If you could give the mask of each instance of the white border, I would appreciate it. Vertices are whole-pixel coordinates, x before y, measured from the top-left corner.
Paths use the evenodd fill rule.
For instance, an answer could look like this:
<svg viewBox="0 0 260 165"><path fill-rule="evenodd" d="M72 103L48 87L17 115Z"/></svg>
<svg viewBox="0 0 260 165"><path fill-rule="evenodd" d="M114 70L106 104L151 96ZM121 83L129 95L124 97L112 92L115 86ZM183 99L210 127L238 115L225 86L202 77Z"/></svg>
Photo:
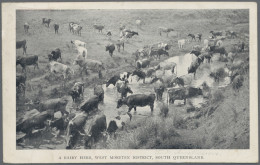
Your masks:
<svg viewBox="0 0 260 165"><path fill-rule="evenodd" d="M257 63L257 3L253 2L92 2L40 3L2 3L2 49L3 101L3 159L5 163L82 163L87 162L92 163L97 162L101 163L114 162L200 162L258 162L258 86ZM250 83L250 149L240 150L208 150L204 149L198 150L140 150L67 150L16 150L16 140L15 113L16 109L15 98L15 77L16 73L15 56L15 43L16 39L15 35L16 13L16 9L25 10L61 9L97 9L102 9L250 9ZM176 156L203 156L205 159L198 159L156 160L136 160L132 159L128 160L124 159L110 160L79 160L81 159L73 160L60 160L58 156L90 156L108 155L112 156L115 155L128 156L126 155L137 156L144 155L151 156L165 155Z"/></svg>

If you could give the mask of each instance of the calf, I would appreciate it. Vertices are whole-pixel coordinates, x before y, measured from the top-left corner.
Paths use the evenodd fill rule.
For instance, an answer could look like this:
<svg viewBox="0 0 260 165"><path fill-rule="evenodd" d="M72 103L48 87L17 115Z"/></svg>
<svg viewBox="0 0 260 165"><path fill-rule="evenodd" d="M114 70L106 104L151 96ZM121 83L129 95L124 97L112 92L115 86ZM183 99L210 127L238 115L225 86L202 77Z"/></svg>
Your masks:
<svg viewBox="0 0 260 165"><path fill-rule="evenodd" d="M95 25L97 24L93 25L94 29L98 30L98 32L102 33L102 31L104 28L104 26L102 25Z"/></svg>
<svg viewBox="0 0 260 165"><path fill-rule="evenodd" d="M108 44L106 47L106 51L109 51L109 54L112 58L113 53L115 49L115 45L111 43L112 44Z"/></svg>
<svg viewBox="0 0 260 165"><path fill-rule="evenodd" d="M73 44L77 47L82 47L86 48L86 43L82 41L78 40L71 40L71 44Z"/></svg>
<svg viewBox="0 0 260 165"><path fill-rule="evenodd" d="M202 90L200 88L188 87L186 89L186 98L193 97L200 95L202 95Z"/></svg>
<svg viewBox="0 0 260 165"><path fill-rule="evenodd" d="M168 34L172 31L173 31L175 30L171 28L159 27L159 33L161 37L162 33L163 32L167 34L167 36L168 38Z"/></svg>
<svg viewBox="0 0 260 165"><path fill-rule="evenodd" d="M82 56L85 60L87 57L87 49L85 47L77 46L76 48L78 52L78 56Z"/></svg>
<svg viewBox="0 0 260 165"><path fill-rule="evenodd" d="M24 29L25 33L28 33L29 28L29 24L27 23L24 24Z"/></svg>
<svg viewBox="0 0 260 165"><path fill-rule="evenodd" d="M134 108L136 112L136 107L138 106L142 107L146 106L150 106L151 111L153 111L155 98L155 94L148 94L150 95L142 94L134 94L122 99L119 99L117 103L117 108L119 108L123 105L125 104L126 105L129 107L128 112L130 112L132 108Z"/></svg>
<svg viewBox="0 0 260 165"><path fill-rule="evenodd" d="M143 79L143 83L145 83L145 81L146 73L140 70L135 70L132 74L133 77L134 75L138 76L138 81L141 79Z"/></svg>
<svg viewBox="0 0 260 165"><path fill-rule="evenodd" d="M180 39L182 40L178 40L178 47L179 49L183 49L185 44L185 39Z"/></svg>
<svg viewBox="0 0 260 165"><path fill-rule="evenodd" d="M220 53L220 55L226 55L227 57L227 52L224 47L210 46L210 53L212 54L216 53Z"/></svg>
<svg viewBox="0 0 260 165"><path fill-rule="evenodd" d="M196 41L195 36L194 34L188 34L188 37L191 37L191 42L192 40Z"/></svg>
<svg viewBox="0 0 260 165"><path fill-rule="evenodd" d="M104 91L102 87L102 85L95 85L94 90L94 95L96 95L99 99L99 101L104 102Z"/></svg>
<svg viewBox="0 0 260 165"><path fill-rule="evenodd" d="M22 68L23 71L26 71L26 66L33 65L34 65L34 70L36 66L39 70L38 63L38 57L37 55L33 55L33 56L22 57L18 56L16 61L16 65L19 65L20 64Z"/></svg>
<svg viewBox="0 0 260 165"><path fill-rule="evenodd" d="M42 25L43 23L46 27L47 24L48 28L52 19L42 18Z"/></svg>
<svg viewBox="0 0 260 165"><path fill-rule="evenodd" d="M132 38L134 35L138 35L138 32L130 31L131 32L126 32L125 35L126 38Z"/></svg>
<svg viewBox="0 0 260 165"><path fill-rule="evenodd" d="M78 99L81 95L83 99L84 95L84 83L82 82L76 82L72 88L69 93L69 95L71 95L73 102L77 101L75 100Z"/></svg>
<svg viewBox="0 0 260 165"><path fill-rule="evenodd" d="M74 72L71 68L64 64L58 62L52 61L50 63L50 72L53 73L57 74L58 73L62 74L65 80L67 78L68 74L72 74L73 76Z"/></svg>
<svg viewBox="0 0 260 165"><path fill-rule="evenodd" d="M197 39L198 37L198 42L201 42L202 34L201 33L197 33L196 36Z"/></svg>
<svg viewBox="0 0 260 165"><path fill-rule="evenodd" d="M159 60L161 55L165 55L169 57L169 53L165 50L161 49L151 49L150 54L148 54L152 57L153 56L157 56L157 60L158 58Z"/></svg>
<svg viewBox="0 0 260 165"><path fill-rule="evenodd" d="M88 113L90 112L98 109L98 105L100 102L100 100L98 96L93 96L95 97L92 97L83 103L82 104L80 107L81 110L87 113Z"/></svg>
<svg viewBox="0 0 260 165"><path fill-rule="evenodd" d="M81 35L82 26L75 24L73 24L72 30L73 34L78 34L80 37Z"/></svg>
<svg viewBox="0 0 260 165"><path fill-rule="evenodd" d="M55 34L58 34L59 26L58 24L54 24L53 27L54 25Z"/></svg>
<svg viewBox="0 0 260 165"><path fill-rule="evenodd" d="M16 41L16 49L17 49L23 48L23 54L26 54L26 50L27 48L26 44L26 40L22 40L24 41Z"/></svg>
<svg viewBox="0 0 260 165"><path fill-rule="evenodd" d="M150 66L150 63L151 61L147 59L141 59L143 60L138 60L136 63L137 69L145 68Z"/></svg>
<svg viewBox="0 0 260 165"><path fill-rule="evenodd" d="M216 32L212 31L209 32L214 36L215 39L216 37L217 36L222 36L222 32L220 31Z"/></svg>
<svg viewBox="0 0 260 165"><path fill-rule="evenodd" d="M39 105L39 109L40 111L53 110L51 111L56 112L60 111L63 115L65 114L63 113L68 114L70 113L66 111L66 106L68 102L68 99L66 98L57 98L53 99L50 99L40 103Z"/></svg>
<svg viewBox="0 0 260 165"><path fill-rule="evenodd" d="M117 42L116 44L118 51L119 53L120 51L121 46L124 52L124 38L120 38Z"/></svg>
<svg viewBox="0 0 260 165"><path fill-rule="evenodd" d="M162 100L162 96L165 89L165 87L161 82L160 84L154 87L154 92L155 90L157 100Z"/></svg>
<svg viewBox="0 0 260 165"><path fill-rule="evenodd" d="M118 92L121 93L121 98L128 96L127 95L127 93L131 93L132 94L133 93L130 87L127 86L127 82L123 81L117 81L116 85L117 89Z"/></svg>

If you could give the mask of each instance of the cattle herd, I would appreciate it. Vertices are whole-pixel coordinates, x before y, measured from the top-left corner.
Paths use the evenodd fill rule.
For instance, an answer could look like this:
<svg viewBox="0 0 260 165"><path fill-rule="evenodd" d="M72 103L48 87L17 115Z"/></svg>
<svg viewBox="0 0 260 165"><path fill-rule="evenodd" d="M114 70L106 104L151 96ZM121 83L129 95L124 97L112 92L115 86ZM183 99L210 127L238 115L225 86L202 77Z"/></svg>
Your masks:
<svg viewBox="0 0 260 165"><path fill-rule="evenodd" d="M197 88L186 85L184 78L178 77L177 64L173 62L165 61L161 62L157 65L152 65L152 62L160 60L161 56L167 58L171 55L169 50L174 47L173 43L165 43L161 42L151 45L146 45L132 53L135 64L135 68L132 72L125 70L119 75L114 75L106 80L105 87L115 86L115 90L120 94L120 98L116 102L117 106L114 108L119 108L125 105L129 108L125 117L132 120L131 109L136 111L138 107L142 107L149 106L152 113L154 110L154 105L157 100L162 101L164 92L167 91L167 104L172 104L177 100L183 100L186 105L186 99L192 97L203 94L203 88ZM66 140L66 148L70 149L75 147L79 136L84 138L85 148L89 148L94 143L103 137L111 136L116 132L119 126L115 120L122 120L123 115L107 123L105 114L96 115L99 111L99 104L104 104L104 95L105 91L103 85L95 85L94 90L94 96L84 101L84 90L87 85L83 82L76 82L68 93L74 103L80 102L76 112L70 112L66 111L66 106L69 100L67 96L47 100L37 103L39 112L17 124L17 132L23 132L28 139L34 134L35 130L45 130L51 128L58 130L62 130ZM235 39L239 36L239 32L229 31L209 31L210 37L206 37L202 40L203 37L201 33L194 34L190 33L183 38L178 40L176 45L180 50L184 49L187 43L199 43L203 42L203 46L194 44L193 48L190 51L190 55L195 55L196 59L191 63L186 74L192 73L196 79L196 72L202 63L212 63L212 59L217 53L226 63L226 67L230 72L231 81L235 90L239 90L243 83L243 79L239 67L248 68L243 61L233 62L237 53L245 52L245 41L238 43L236 52L228 52L224 45L224 41L230 39ZM71 40L70 44L79 52L72 65L79 65L81 75L88 75L93 72L98 73L99 79L103 78L102 72L106 69L103 63L99 60L89 59L87 50L88 44L79 40ZM34 69L39 68L39 61L37 55L27 55L26 49L28 41L24 40L16 42L16 49L23 48L23 56L17 56L16 65L22 66L22 73L17 73L16 80L16 84L17 94L22 94L25 98L26 92L26 83L28 67L34 65ZM62 50L59 47L45 56L49 59L49 71L54 75L62 75L64 80L70 79L76 73L72 67L64 62L62 56ZM119 26L119 39L114 43L110 43L104 48L100 47L112 57L116 47L118 52L124 51L126 43L134 36L142 36L137 32L126 28L126 25ZM144 94L134 93L129 85L134 77L146 84L146 79L152 79L147 83L155 84L154 93ZM85 29L79 24L74 22L68 22L68 31L76 35L81 36L81 31ZM217 82L221 77L224 69L219 69L209 75ZM166 37L175 29L171 28L158 27L159 35L166 33ZM43 18L42 23L46 28L50 27L52 19ZM102 33L105 26L95 24L92 28ZM24 23L24 31L27 35L31 29L29 23ZM54 33L58 35L60 26L59 24L53 24ZM87 132L84 128L88 119L93 121ZM139 30L144 23L140 20L136 20L135 24ZM169 70L170 78L169 82L159 74L164 75ZM55 112L61 112L62 116L56 120L54 117ZM112 36L111 30L105 35Z"/></svg>

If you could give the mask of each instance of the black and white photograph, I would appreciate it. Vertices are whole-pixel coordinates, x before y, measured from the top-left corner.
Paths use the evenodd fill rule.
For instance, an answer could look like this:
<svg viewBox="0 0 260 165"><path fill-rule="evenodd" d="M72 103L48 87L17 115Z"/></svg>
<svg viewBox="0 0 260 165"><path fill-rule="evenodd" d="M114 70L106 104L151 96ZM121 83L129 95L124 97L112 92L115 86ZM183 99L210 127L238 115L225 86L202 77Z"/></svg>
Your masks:
<svg viewBox="0 0 260 165"><path fill-rule="evenodd" d="M62 151L97 151L106 152L119 150L146 151L180 150L207 149L212 152L216 149L235 150L250 150L251 127L250 123L252 112L250 99L251 89L251 81L258 81L251 78L251 58L256 59L257 54L252 54L250 38L250 8L210 9L204 8L162 9L158 8L132 9L119 8L111 9L94 8L84 9L66 9L60 8L40 9L28 7L27 9L15 9L15 25L13 43L16 42L16 49L11 62L16 77L15 102L15 109L3 110L15 113L15 130L16 139L11 138L15 144L15 150L22 152L26 150L39 151ZM162 159L159 157L147 157L142 159ZM193 158L198 160L203 158L198 156ZM56 159L67 159L62 156ZM255 72L257 69L254 61Z"/></svg>

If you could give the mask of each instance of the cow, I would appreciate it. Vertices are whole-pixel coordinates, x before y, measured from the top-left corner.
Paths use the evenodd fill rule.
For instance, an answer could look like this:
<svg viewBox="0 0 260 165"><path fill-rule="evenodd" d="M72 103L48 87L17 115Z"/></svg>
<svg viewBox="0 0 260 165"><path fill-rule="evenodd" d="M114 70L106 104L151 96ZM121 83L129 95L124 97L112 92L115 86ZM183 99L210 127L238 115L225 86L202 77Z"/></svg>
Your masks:
<svg viewBox="0 0 260 165"><path fill-rule="evenodd" d="M99 99L99 101L104 102L104 91L102 87L102 85L95 85L94 90L94 95L96 95Z"/></svg>
<svg viewBox="0 0 260 165"><path fill-rule="evenodd" d="M129 113L127 112L126 114L117 116L111 120L110 121L107 128L106 133L108 133L109 137L110 136L114 135L115 138L115 135L116 131L120 129L124 129L124 128L126 124L126 123L131 121L132 117L131 113Z"/></svg>
<svg viewBox="0 0 260 165"><path fill-rule="evenodd" d="M84 83L82 82L76 82L72 88L69 92L69 94L72 98L73 102L77 101L75 100L77 99L81 96L83 99L84 97Z"/></svg>
<svg viewBox="0 0 260 165"><path fill-rule="evenodd" d="M77 47L82 47L86 48L86 43L82 41L78 40L71 40L71 44L73 44Z"/></svg>
<svg viewBox="0 0 260 165"><path fill-rule="evenodd" d="M151 51L151 48L148 46L144 46L146 47L136 50L132 55L136 56L135 57L135 61L136 61L140 58L148 57Z"/></svg>
<svg viewBox="0 0 260 165"><path fill-rule="evenodd" d="M58 24L54 24L53 26L55 31L55 34L58 34L59 26Z"/></svg>
<svg viewBox="0 0 260 165"><path fill-rule="evenodd" d="M170 62L166 60L167 61L160 62L159 64L159 68L163 70L165 73L165 70L171 70L171 71L173 74L177 65L176 63L172 62Z"/></svg>
<svg viewBox="0 0 260 165"><path fill-rule="evenodd" d="M16 41L16 49L17 49L23 48L23 54L26 54L26 50L27 48L26 44L26 40L22 40L24 41Z"/></svg>
<svg viewBox="0 0 260 165"><path fill-rule="evenodd" d="M156 56L157 60L158 58L159 60L161 55L165 55L169 57L169 53L165 50L161 49L151 49L149 56L152 57L152 56Z"/></svg>
<svg viewBox="0 0 260 165"><path fill-rule="evenodd" d="M183 87L184 87L184 79L180 77L176 77L175 79L174 77L171 83L174 88L176 85Z"/></svg>
<svg viewBox="0 0 260 165"><path fill-rule="evenodd" d="M183 49L185 44L185 39L180 39L182 40L178 40L178 47L179 49Z"/></svg>
<svg viewBox="0 0 260 165"><path fill-rule="evenodd" d="M52 110L53 112L57 112L59 111L63 114L61 115L68 114L70 113L66 111L66 106L68 102L68 99L63 97L64 98L60 98L50 99L40 103L39 106L39 111L43 112L41 111Z"/></svg>
<svg viewBox="0 0 260 165"><path fill-rule="evenodd" d="M47 24L48 28L52 19L42 18L42 25L43 23L46 27Z"/></svg>
<svg viewBox="0 0 260 165"><path fill-rule="evenodd" d="M125 37L129 39L130 38L131 38L135 35L139 35L138 32L132 31L128 31L125 33Z"/></svg>
<svg viewBox="0 0 260 165"><path fill-rule="evenodd" d="M232 38L236 38L237 37L237 33L233 31L228 30L227 32L226 30L226 35L231 37Z"/></svg>
<svg viewBox="0 0 260 165"><path fill-rule="evenodd" d="M239 92L240 87L242 87L243 86L244 78L242 75L239 75L235 76L235 77L232 82L232 86L235 91Z"/></svg>
<svg viewBox="0 0 260 165"><path fill-rule="evenodd" d="M216 43L216 46L219 47L223 47L223 41L222 40L218 40Z"/></svg>
<svg viewBox="0 0 260 165"><path fill-rule="evenodd" d="M104 66L105 65L101 62L96 60L88 59L86 60L77 58L75 59L73 64L77 64L81 67L82 71L81 69L81 75L84 70L87 73L88 68L89 69L95 72L101 72L101 70L105 69Z"/></svg>
<svg viewBox="0 0 260 165"><path fill-rule="evenodd" d="M175 31L173 30L175 29L171 28L159 27L159 33L161 37L162 33L162 32L166 33L166 34L168 38L168 34L172 31Z"/></svg>
<svg viewBox="0 0 260 165"><path fill-rule="evenodd" d="M151 61L147 59L141 59L143 60L138 60L136 63L137 69L145 68L150 66L150 63Z"/></svg>
<svg viewBox="0 0 260 165"><path fill-rule="evenodd" d="M155 94L148 94L150 95L142 94L134 94L122 99L119 99L117 103L117 108L119 108L123 105L125 104L126 105L129 107L128 112L130 112L133 107L136 112L136 107L138 106L142 107L146 106L150 106L151 112L153 112L155 98Z"/></svg>
<svg viewBox="0 0 260 165"><path fill-rule="evenodd" d="M194 97L200 95L202 95L203 94L201 89L199 88L191 87L187 87L186 90L186 98Z"/></svg>
<svg viewBox="0 0 260 165"><path fill-rule="evenodd" d="M28 33L29 28L29 24L26 22L24 25L24 29L25 33Z"/></svg>
<svg viewBox="0 0 260 165"><path fill-rule="evenodd" d="M34 65L34 71L36 67L39 69L38 64L38 56L36 55L31 55L33 56L22 57L18 56L16 61L16 65L19 65L20 64L22 68L22 71L26 71L26 66L33 65Z"/></svg>
<svg viewBox="0 0 260 165"><path fill-rule="evenodd" d="M104 132L106 131L107 127L106 116L104 115L99 115L99 116L95 118L91 125L89 127L88 131L86 133L87 135L85 137L85 148L92 148L90 147L94 144L93 143L99 142L97 141L102 137Z"/></svg>
<svg viewBox="0 0 260 165"><path fill-rule="evenodd" d="M213 37L216 38L216 36L222 36L222 32L220 31L215 31L217 32L211 31L209 32L213 35L211 36L215 36Z"/></svg>
<svg viewBox="0 0 260 165"><path fill-rule="evenodd" d="M86 123L88 116L86 113L82 113L78 115L77 115L72 119L69 122L66 131L66 149L72 149L77 142L79 135L85 135L84 127Z"/></svg>
<svg viewBox="0 0 260 165"><path fill-rule="evenodd" d="M73 35L74 34L78 34L80 37L81 35L82 26L75 24L74 24L72 28Z"/></svg>
<svg viewBox="0 0 260 165"><path fill-rule="evenodd" d="M79 24L72 22L70 22L69 25L69 31L71 32L73 30L73 26L77 25L75 26L81 26Z"/></svg>
<svg viewBox="0 0 260 165"><path fill-rule="evenodd" d="M49 119L49 120L53 118L53 111L48 110L43 112L42 112L31 117L25 120L21 123L16 126L16 131L18 132L22 132L27 134L30 135L32 134L33 129L44 129L42 128L46 127L45 121Z"/></svg>
<svg viewBox="0 0 260 165"><path fill-rule="evenodd" d="M204 43L203 46L204 44L204 49L207 49L209 45L209 40L208 39L204 39Z"/></svg>
<svg viewBox="0 0 260 165"><path fill-rule="evenodd" d="M127 81L123 81L119 80L118 82L117 80L116 87L118 92L121 93L121 98L123 98L127 96L127 93L131 93L132 95L133 92L130 87L127 86Z"/></svg>
<svg viewBox="0 0 260 165"><path fill-rule="evenodd" d="M118 50L119 53L120 51L121 46L124 52L124 44L125 40L124 42L125 39L123 37L121 38L117 41L116 46Z"/></svg>
<svg viewBox="0 0 260 165"><path fill-rule="evenodd" d="M26 75L22 75L18 74L16 76L16 87L18 90L16 91L22 91L23 93L23 95L25 95L26 81L27 78Z"/></svg>
<svg viewBox="0 0 260 165"><path fill-rule="evenodd" d="M101 102L98 96L94 96L92 97L81 104L80 107L81 110L87 113L89 113L95 110L98 110L98 104Z"/></svg>
<svg viewBox="0 0 260 165"><path fill-rule="evenodd" d="M141 29L141 27L144 23L144 22L140 20L137 20L135 21L137 28Z"/></svg>
<svg viewBox="0 0 260 165"><path fill-rule="evenodd" d="M168 96L167 94L168 98L168 101L166 102L173 103L174 105L174 101L177 100L184 100L184 106L186 103L186 89L184 88L172 88L168 90Z"/></svg>
<svg viewBox="0 0 260 165"><path fill-rule="evenodd" d="M210 53L211 55L215 53L220 53L220 55L226 55L227 57L227 52L224 47L210 46Z"/></svg>
<svg viewBox="0 0 260 165"><path fill-rule="evenodd" d="M62 61L61 54L61 52L59 48L55 49L55 50L51 52L52 53L48 55L49 61L58 61L56 60L60 58L61 62Z"/></svg>
<svg viewBox="0 0 260 165"><path fill-rule="evenodd" d="M141 79L143 79L143 83L145 83L145 81L146 73L140 70L135 70L134 72L133 70L132 76L136 75L138 77L138 81Z"/></svg>
<svg viewBox="0 0 260 165"><path fill-rule="evenodd" d="M189 68L188 66L188 73L194 73L194 79L195 77L196 71L198 68L200 64L198 60L195 60L197 61L192 62L190 66Z"/></svg>
<svg viewBox="0 0 260 165"><path fill-rule="evenodd" d="M94 29L98 30L98 32L102 33L102 31L104 28L104 26L102 25L95 25L97 24L93 25Z"/></svg>
<svg viewBox="0 0 260 165"><path fill-rule="evenodd" d="M113 84L115 86L117 81L120 80L120 76L119 75L115 75L109 79L106 83L106 87L107 87L111 84Z"/></svg>
<svg viewBox="0 0 260 165"><path fill-rule="evenodd" d="M106 51L109 51L109 54L112 58L113 53L115 49L115 45L111 43L106 46Z"/></svg>
<svg viewBox="0 0 260 165"><path fill-rule="evenodd" d="M219 68L210 73L210 77L214 78L215 82L219 82L220 79L225 77L226 75L225 71L223 67Z"/></svg>
<svg viewBox="0 0 260 165"><path fill-rule="evenodd" d="M50 71L51 73L55 73L55 74L59 73L63 75L64 79L66 79L69 74L72 74L73 76L74 72L73 69L64 64L54 61L51 61L50 64Z"/></svg>
<svg viewBox="0 0 260 165"><path fill-rule="evenodd" d="M192 40L196 41L195 35L193 34L188 34L188 37L191 37L191 42Z"/></svg>
<svg viewBox="0 0 260 165"><path fill-rule="evenodd" d="M77 46L76 47L76 48L78 52L78 56L82 56L85 60L87 57L87 49L85 47Z"/></svg>
<svg viewBox="0 0 260 165"><path fill-rule="evenodd" d="M197 33L195 36L197 39L198 37L198 42L201 42L202 34L201 33Z"/></svg>
<svg viewBox="0 0 260 165"><path fill-rule="evenodd" d="M131 72L122 72L124 73L120 74L120 79L123 81L128 81L129 76L130 78Z"/></svg>
<svg viewBox="0 0 260 165"><path fill-rule="evenodd" d="M158 100L162 100L162 96L165 89L165 87L163 83L159 83L161 84L155 86L154 89L154 90L156 94L156 99Z"/></svg>

